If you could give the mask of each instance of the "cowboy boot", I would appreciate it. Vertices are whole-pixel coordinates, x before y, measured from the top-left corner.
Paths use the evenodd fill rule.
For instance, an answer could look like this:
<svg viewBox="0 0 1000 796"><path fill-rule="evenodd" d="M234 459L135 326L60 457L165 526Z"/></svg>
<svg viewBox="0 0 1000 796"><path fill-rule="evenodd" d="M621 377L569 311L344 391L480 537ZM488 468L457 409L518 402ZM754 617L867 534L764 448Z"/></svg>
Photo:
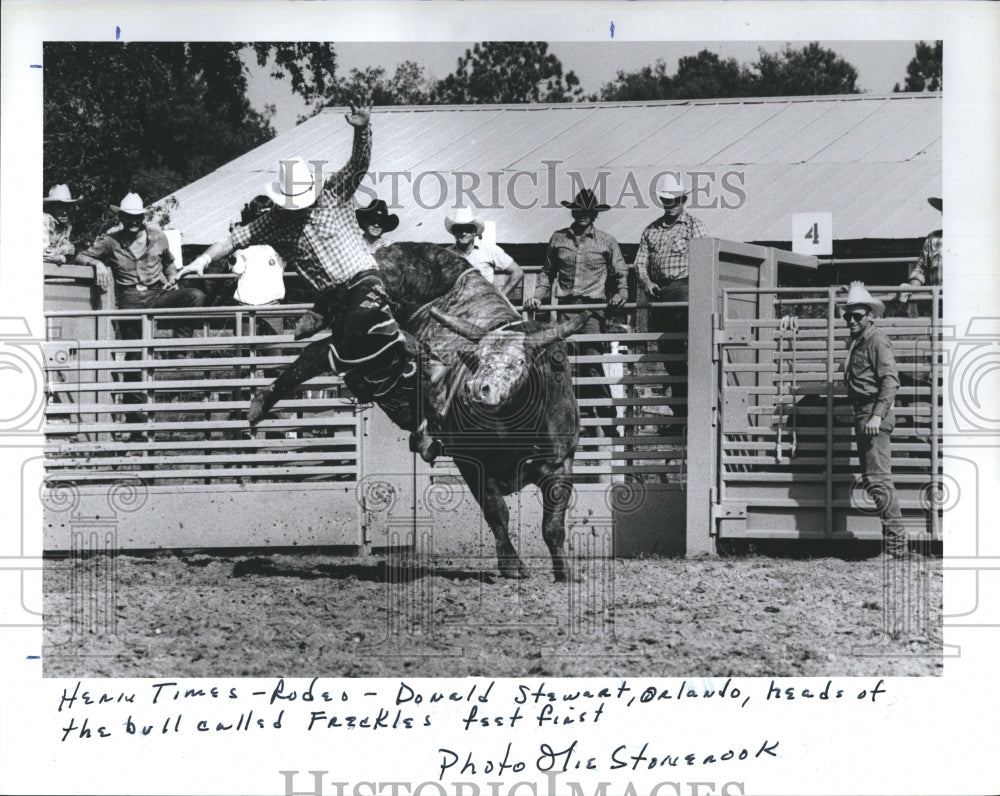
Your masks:
<svg viewBox="0 0 1000 796"><path fill-rule="evenodd" d="M431 464L443 453L443 446L441 442L429 434L427 429L428 423L424 419L415 431L411 432L409 443L409 448L411 452L418 453L424 462Z"/></svg>

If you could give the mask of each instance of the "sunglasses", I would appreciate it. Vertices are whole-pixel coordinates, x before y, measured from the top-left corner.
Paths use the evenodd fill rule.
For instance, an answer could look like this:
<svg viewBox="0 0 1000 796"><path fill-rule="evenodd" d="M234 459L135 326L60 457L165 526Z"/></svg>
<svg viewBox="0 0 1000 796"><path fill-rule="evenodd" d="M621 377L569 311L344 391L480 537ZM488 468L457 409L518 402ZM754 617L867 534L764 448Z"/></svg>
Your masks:
<svg viewBox="0 0 1000 796"><path fill-rule="evenodd" d="M473 225L465 226L467 225L452 225L452 234L454 235L473 234L477 232L477 227Z"/></svg>
<svg viewBox="0 0 1000 796"><path fill-rule="evenodd" d="M863 312L845 312L843 316L846 322L850 322L855 321L859 321L867 317L869 313L861 311Z"/></svg>

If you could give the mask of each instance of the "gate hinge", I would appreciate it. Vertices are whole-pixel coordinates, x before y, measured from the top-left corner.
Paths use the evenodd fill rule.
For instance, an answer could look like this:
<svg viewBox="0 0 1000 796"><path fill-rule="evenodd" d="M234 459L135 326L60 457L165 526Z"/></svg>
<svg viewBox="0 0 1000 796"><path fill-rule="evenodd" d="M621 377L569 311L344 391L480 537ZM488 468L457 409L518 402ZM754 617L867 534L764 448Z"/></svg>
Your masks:
<svg viewBox="0 0 1000 796"><path fill-rule="evenodd" d="M749 345L752 341L751 335L748 329L737 330L727 329L715 329L713 333L713 345L718 346L726 345L729 346L744 346Z"/></svg>

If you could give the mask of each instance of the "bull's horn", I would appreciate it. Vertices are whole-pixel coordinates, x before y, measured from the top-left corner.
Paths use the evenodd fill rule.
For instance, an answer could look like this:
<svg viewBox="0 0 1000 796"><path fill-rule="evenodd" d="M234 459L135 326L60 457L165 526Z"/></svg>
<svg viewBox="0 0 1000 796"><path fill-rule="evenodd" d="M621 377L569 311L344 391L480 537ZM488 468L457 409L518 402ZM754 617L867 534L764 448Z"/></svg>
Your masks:
<svg viewBox="0 0 1000 796"><path fill-rule="evenodd" d="M564 339L580 330L591 317L590 311L583 311L570 318L555 325L547 327L532 333L526 339L526 344L540 346L545 346Z"/></svg>
<svg viewBox="0 0 1000 796"><path fill-rule="evenodd" d="M433 306L430 310L430 315L437 321L452 331L472 342L477 342L487 334L487 331L471 321L448 314Z"/></svg>

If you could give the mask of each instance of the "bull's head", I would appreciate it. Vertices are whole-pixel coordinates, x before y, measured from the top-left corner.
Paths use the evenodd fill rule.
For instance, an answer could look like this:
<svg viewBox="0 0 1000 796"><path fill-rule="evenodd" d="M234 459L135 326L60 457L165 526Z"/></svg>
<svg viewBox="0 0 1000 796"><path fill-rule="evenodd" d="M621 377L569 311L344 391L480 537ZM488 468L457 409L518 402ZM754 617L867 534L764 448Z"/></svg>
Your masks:
<svg viewBox="0 0 1000 796"><path fill-rule="evenodd" d="M429 313L441 324L468 340L474 346L459 349L457 353L472 373L463 390L465 399L487 410L494 410L506 406L515 400L531 399L520 394L528 382L533 363L540 352L577 331L588 321L589 313L583 312L554 326L548 326L529 332L514 328L504 328L488 331L469 321L432 308Z"/></svg>

